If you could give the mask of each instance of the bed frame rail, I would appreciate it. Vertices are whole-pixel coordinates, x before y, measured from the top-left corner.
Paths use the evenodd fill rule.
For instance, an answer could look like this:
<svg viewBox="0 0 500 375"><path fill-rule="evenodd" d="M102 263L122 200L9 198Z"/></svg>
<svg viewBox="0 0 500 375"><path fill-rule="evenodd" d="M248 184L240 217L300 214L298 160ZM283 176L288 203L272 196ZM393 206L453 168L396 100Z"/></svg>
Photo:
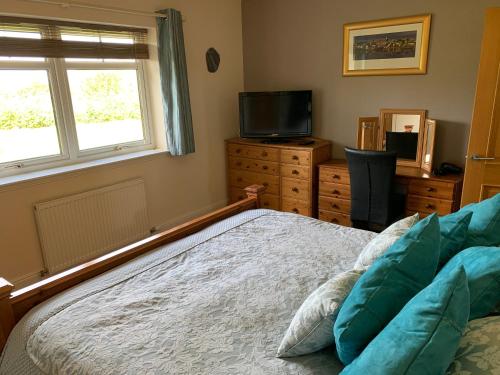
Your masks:
<svg viewBox="0 0 500 375"><path fill-rule="evenodd" d="M201 230L215 223L244 211L259 208L261 196L266 187L259 185L251 185L245 189L247 198L218 210L142 240L72 268L17 291L13 291L14 286L5 279L0 278L0 353L3 348L10 333L14 326L31 308L59 293L82 282L105 272L138 256L158 247L183 238Z"/></svg>

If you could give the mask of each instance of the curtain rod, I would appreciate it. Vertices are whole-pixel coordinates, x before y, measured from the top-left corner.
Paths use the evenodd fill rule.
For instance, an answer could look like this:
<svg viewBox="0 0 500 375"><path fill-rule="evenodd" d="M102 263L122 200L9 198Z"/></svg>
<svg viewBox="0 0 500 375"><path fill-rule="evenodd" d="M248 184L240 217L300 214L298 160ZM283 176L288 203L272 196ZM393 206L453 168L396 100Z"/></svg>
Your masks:
<svg viewBox="0 0 500 375"><path fill-rule="evenodd" d="M71 2L67 2L51 0L22 0L29 2L60 6L64 8L78 8L96 10L108 12L119 13L125 14L138 15L150 17L166 17L166 15L159 13L147 12L143 12L127 9L111 7L100 7L100 6L83 3Z"/></svg>

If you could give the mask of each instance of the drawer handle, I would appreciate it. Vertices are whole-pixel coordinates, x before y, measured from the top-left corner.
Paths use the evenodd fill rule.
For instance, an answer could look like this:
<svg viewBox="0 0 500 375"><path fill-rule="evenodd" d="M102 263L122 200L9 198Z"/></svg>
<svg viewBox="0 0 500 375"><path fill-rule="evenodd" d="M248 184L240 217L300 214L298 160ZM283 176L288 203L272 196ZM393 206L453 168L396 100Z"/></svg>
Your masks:
<svg viewBox="0 0 500 375"><path fill-rule="evenodd" d="M340 175L335 174L331 177L334 179L340 179Z"/></svg>
<svg viewBox="0 0 500 375"><path fill-rule="evenodd" d="M241 153L241 149L236 149L236 153L238 154Z"/></svg>
<svg viewBox="0 0 500 375"><path fill-rule="evenodd" d="M297 155L293 155L292 158L294 160L299 160L299 157Z"/></svg>
<svg viewBox="0 0 500 375"><path fill-rule="evenodd" d="M264 165L262 168L264 169L262 170L268 170L268 166Z"/></svg>
<svg viewBox="0 0 500 375"><path fill-rule="evenodd" d="M299 189L297 187L293 187L292 190L293 192L298 193L299 191Z"/></svg>
<svg viewBox="0 0 500 375"><path fill-rule="evenodd" d="M242 182L242 178L240 177L238 177L237 180L237 182Z"/></svg>
<svg viewBox="0 0 500 375"><path fill-rule="evenodd" d="M267 157L268 155L268 153L264 151L264 153L263 151L261 155L264 157Z"/></svg>
<svg viewBox="0 0 500 375"><path fill-rule="evenodd" d="M241 166L242 164L242 162L240 161L236 163L237 166Z"/></svg>
<svg viewBox="0 0 500 375"><path fill-rule="evenodd" d="M295 213L299 213L299 210L297 208L293 208L291 211Z"/></svg>
<svg viewBox="0 0 500 375"><path fill-rule="evenodd" d="M335 209L339 209L339 206L335 203L331 203L331 207Z"/></svg>
<svg viewBox="0 0 500 375"><path fill-rule="evenodd" d="M338 224L339 222L337 218L332 218L331 220L331 224L332 223Z"/></svg>
<svg viewBox="0 0 500 375"><path fill-rule="evenodd" d="M427 190L427 192L435 192L436 190L436 189L432 187L429 187L425 190Z"/></svg>
<svg viewBox="0 0 500 375"><path fill-rule="evenodd" d="M333 190L332 193L334 195L340 195L340 192L337 190Z"/></svg>
<svg viewBox="0 0 500 375"><path fill-rule="evenodd" d="M269 185L267 182L262 183L263 186L266 187Z"/></svg>
<svg viewBox="0 0 500 375"><path fill-rule="evenodd" d="M435 205L431 204L426 204L425 208L430 209L434 209L436 208Z"/></svg>
<svg viewBox="0 0 500 375"><path fill-rule="evenodd" d="M297 170L292 170L292 174L297 175L299 174L299 171Z"/></svg>

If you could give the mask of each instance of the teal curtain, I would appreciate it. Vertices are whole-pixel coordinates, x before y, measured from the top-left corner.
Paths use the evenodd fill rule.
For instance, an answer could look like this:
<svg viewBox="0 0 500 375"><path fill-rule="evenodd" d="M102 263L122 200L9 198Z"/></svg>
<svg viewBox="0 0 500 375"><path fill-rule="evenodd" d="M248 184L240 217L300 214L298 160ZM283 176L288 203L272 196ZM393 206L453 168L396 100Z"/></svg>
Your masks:
<svg viewBox="0 0 500 375"><path fill-rule="evenodd" d="M195 151L195 147L188 82L181 12L174 9L166 9L158 12L166 15L166 17L157 17L158 49L162 96L167 143L169 151L172 155L186 155Z"/></svg>

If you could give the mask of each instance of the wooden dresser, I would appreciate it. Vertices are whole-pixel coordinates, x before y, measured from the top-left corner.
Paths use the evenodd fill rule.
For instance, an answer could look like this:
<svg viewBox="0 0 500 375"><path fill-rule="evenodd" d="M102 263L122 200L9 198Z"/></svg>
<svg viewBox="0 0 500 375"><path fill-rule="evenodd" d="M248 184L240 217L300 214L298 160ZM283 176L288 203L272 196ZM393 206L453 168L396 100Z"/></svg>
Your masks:
<svg viewBox="0 0 500 375"><path fill-rule="evenodd" d="M261 201L262 207L301 214L307 216L315 216L317 211L317 165L329 159L331 154L331 142L315 138L309 138L315 142L309 145L300 145L298 141L282 144L264 144L259 140L235 138L226 141L226 147L228 167L229 202L233 203L246 197L243 188L253 184L265 185L266 189Z"/></svg>
<svg viewBox="0 0 500 375"><path fill-rule="evenodd" d="M463 175L435 176L431 175L419 168L398 166L396 172L396 182L398 189L406 193L406 214L411 215L417 212L424 217L436 211L439 215L446 215L459 209L462 187ZM351 202L350 197L350 178L346 160L332 160L319 164L319 174L318 219L346 226L351 226L350 215Z"/></svg>

